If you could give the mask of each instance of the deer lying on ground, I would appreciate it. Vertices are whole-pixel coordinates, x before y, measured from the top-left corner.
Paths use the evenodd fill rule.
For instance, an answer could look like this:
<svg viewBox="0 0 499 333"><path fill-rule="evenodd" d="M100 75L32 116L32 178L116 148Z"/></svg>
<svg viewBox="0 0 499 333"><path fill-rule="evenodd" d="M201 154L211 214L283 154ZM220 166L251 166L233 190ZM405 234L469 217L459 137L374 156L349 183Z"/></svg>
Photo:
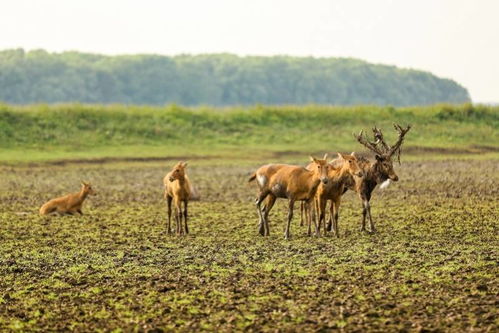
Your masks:
<svg viewBox="0 0 499 333"><path fill-rule="evenodd" d="M183 234L183 233L188 234L189 233L187 220L188 216L188 202L192 199L198 199L198 195L193 188L189 179L185 172L187 166L187 162L178 162L168 174L163 178L164 190L164 197L167 202L167 212L168 216L167 227L167 233L171 235L171 217L172 209L171 211L172 201L173 201L175 209L176 235ZM182 202L184 207L182 212Z"/></svg>
<svg viewBox="0 0 499 333"><path fill-rule="evenodd" d="M290 225L293 215L294 202L299 201L305 201L306 205L310 205L313 201L315 194L320 182L327 184L328 180L328 171L329 167L325 158L321 160L310 156L312 163L311 171L299 166L279 164L272 164L263 166L256 171L249 179L250 182L256 179L260 190L259 194L256 200L257 211L260 219L260 234L267 237L270 233L269 229L268 216L277 198L287 198L289 201L287 223L285 231L285 238L289 240L290 234ZM268 196L269 198L262 213L261 204ZM316 224L316 234L318 231Z"/></svg>
<svg viewBox="0 0 499 333"><path fill-rule="evenodd" d="M328 175L329 180L327 184L320 184L315 195L315 207L318 213L318 229L320 234L321 225L324 224L324 233L326 233L325 217L327 201L331 201L331 206L330 210L333 223L333 229L336 236L339 237L338 226L339 209L341 197L345 191L346 186L353 176L359 177L363 177L363 172L357 163L357 159L353 153L350 155L344 155L339 152L337 161L341 161L341 165L337 168L330 164ZM309 222L308 229L309 234L311 226ZM307 166L307 169L314 166L311 164ZM305 209L305 214L307 216L306 207L301 207Z"/></svg>
<svg viewBox="0 0 499 333"><path fill-rule="evenodd" d="M80 192L74 193L69 194L62 197L56 198L49 201L42 206L39 211L40 215L47 215L53 213L57 213L61 215L67 214L72 215L76 213L83 215L82 208L83 203L89 194L95 194L92 188L91 184L81 181L82 186Z"/></svg>
<svg viewBox="0 0 499 333"><path fill-rule="evenodd" d="M352 181L347 185L348 189L357 192L362 202L363 207L362 216L362 222L361 231L366 231L366 214L369 218L370 232L376 232L371 214L370 205L371 194L379 183L383 186L391 181L398 181L399 178L393 168L392 156L397 153L397 158L400 165L400 150L405 136L411 127L410 125L403 129L400 125L394 124L395 129L398 133L398 139L393 146L389 146L384 140L382 132L374 126L373 131L375 142L371 142L364 136L362 130L358 135L354 135L357 141L376 154L374 163L364 158L358 158L358 162L364 174L363 178L354 176ZM328 224L328 230L331 230L331 219Z"/></svg>

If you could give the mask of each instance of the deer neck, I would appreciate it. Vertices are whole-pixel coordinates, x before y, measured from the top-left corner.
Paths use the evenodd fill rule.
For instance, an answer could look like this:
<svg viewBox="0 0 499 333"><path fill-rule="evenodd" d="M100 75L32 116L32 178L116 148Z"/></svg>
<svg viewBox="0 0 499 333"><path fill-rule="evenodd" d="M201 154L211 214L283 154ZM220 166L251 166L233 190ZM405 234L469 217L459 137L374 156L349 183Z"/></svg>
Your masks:
<svg viewBox="0 0 499 333"><path fill-rule="evenodd" d="M377 160L371 167L370 170L369 177L370 179L378 184L383 182L387 179L383 179L383 173L381 169L380 164Z"/></svg>
<svg viewBox="0 0 499 333"><path fill-rule="evenodd" d="M336 179L339 182L345 182L349 178L354 176L350 173L349 168L348 168L346 163L344 163L342 168L341 168L337 174Z"/></svg>
<svg viewBox="0 0 499 333"><path fill-rule="evenodd" d="M314 197L318 189L321 182L320 180L320 176L318 177L313 177L310 185L308 194L308 198L310 198Z"/></svg>
<svg viewBox="0 0 499 333"><path fill-rule="evenodd" d="M179 177L177 180L180 186L184 186L182 185L186 184L186 180L185 176L183 177Z"/></svg>
<svg viewBox="0 0 499 333"><path fill-rule="evenodd" d="M315 194L315 192L319 185L321 181L320 178L322 176L318 173L311 171L310 171L312 174L310 178L309 179L310 191Z"/></svg>
<svg viewBox="0 0 499 333"><path fill-rule="evenodd" d="M83 189L78 193L78 197L80 201L84 201L88 195L88 192Z"/></svg>

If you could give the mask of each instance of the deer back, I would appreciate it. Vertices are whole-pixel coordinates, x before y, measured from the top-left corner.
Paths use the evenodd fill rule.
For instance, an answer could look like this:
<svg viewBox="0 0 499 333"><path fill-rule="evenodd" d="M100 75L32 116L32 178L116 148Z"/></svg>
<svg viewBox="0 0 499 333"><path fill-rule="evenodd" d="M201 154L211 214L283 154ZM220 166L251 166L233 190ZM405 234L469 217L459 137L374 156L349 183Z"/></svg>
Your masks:
<svg viewBox="0 0 499 333"><path fill-rule="evenodd" d="M280 197L294 198L296 200L305 200L314 195L320 180L315 173L302 167L288 165L286 166L282 166L272 177L269 184L270 190L275 196Z"/></svg>

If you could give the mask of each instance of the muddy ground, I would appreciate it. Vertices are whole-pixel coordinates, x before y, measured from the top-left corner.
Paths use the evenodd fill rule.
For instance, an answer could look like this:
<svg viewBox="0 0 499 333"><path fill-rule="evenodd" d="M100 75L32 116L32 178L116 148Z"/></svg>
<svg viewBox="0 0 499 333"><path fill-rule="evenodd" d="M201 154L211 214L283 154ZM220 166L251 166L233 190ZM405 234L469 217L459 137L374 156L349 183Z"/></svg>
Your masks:
<svg viewBox="0 0 499 333"><path fill-rule="evenodd" d="M454 161L406 162L396 168L401 180L382 192L377 188L372 201L372 213L379 233L372 235L360 233L360 201L351 193L345 195L340 214L340 237L306 237L306 227L299 227L298 210L292 225L292 240L284 241L285 202L280 200L270 217L271 236L265 239L257 234L257 215L253 203L255 188L245 181L256 166L197 166L195 160L190 163L189 174L201 193L203 199L190 205L190 235L182 237L168 236L165 231L165 205L162 199L162 178L172 162L131 163L96 165L57 165L33 167L0 167L0 330L37 331L69 330L82 331L198 330L223 331L312 331L334 329L349 331L457 331L490 332L498 330L499 282L498 276L499 162L493 161ZM87 200L84 209L86 215L45 218L37 215L39 205L52 197L78 190L80 179L92 182L98 194Z"/></svg>

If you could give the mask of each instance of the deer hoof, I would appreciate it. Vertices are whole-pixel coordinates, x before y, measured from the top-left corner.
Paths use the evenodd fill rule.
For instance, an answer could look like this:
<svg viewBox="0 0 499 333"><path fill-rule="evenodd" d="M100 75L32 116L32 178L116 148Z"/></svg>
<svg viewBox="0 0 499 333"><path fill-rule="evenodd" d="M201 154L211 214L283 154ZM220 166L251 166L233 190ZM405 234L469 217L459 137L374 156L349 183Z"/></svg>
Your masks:
<svg viewBox="0 0 499 333"><path fill-rule="evenodd" d="M262 225L261 227L260 225L259 230L260 231L258 231L261 236L265 236L265 231Z"/></svg>

